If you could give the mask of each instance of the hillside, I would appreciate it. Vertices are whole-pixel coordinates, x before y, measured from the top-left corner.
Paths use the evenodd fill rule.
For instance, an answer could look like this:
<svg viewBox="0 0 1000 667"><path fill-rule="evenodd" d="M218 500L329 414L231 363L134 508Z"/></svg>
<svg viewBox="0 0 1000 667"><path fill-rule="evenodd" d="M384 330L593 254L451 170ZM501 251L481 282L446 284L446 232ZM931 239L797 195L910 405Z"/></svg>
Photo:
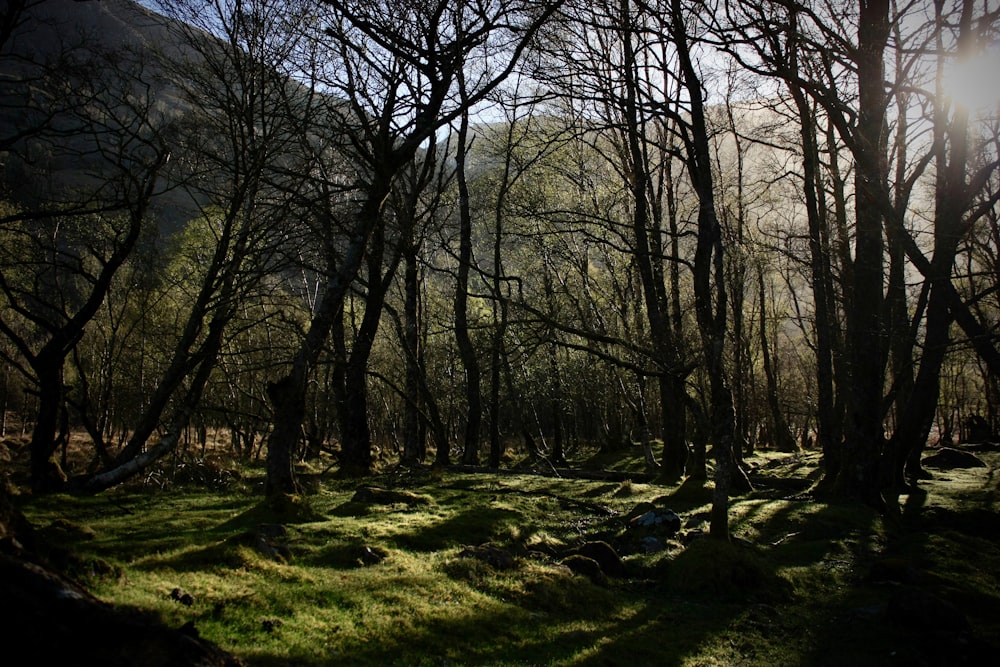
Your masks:
<svg viewBox="0 0 1000 667"><path fill-rule="evenodd" d="M28 3L7 40L0 48L0 149L3 198L32 208L49 201L81 202L115 189L116 170L123 169L115 132L144 116L151 126L163 125L165 120L182 116L188 112L159 63L193 55L176 37L176 24L130 0L47 0ZM170 188L177 183L163 181L152 208L165 231L176 229L196 211L188 194Z"/></svg>

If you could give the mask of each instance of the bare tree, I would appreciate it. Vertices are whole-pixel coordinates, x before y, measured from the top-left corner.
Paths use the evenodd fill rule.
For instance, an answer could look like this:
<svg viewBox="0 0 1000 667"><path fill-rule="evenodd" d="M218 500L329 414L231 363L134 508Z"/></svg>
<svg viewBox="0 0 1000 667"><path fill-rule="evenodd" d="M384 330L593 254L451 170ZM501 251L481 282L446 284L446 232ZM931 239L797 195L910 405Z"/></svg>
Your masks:
<svg viewBox="0 0 1000 667"><path fill-rule="evenodd" d="M342 255L331 259L325 290L288 373L273 383L271 393L275 423L268 441L268 494L290 492L297 489L291 464L303 417L302 408L309 375L362 262L370 238L381 227L384 203L400 170L438 130L459 119L465 111L479 103L511 73L528 42L560 3L516 0L473 6L441 0L427 3L395 3L328 0L329 12L322 14L332 62L326 84L331 94L343 96L344 104L340 106L341 128L350 138L354 155L365 173ZM456 86L463 67L471 71L465 95L458 96Z"/></svg>
<svg viewBox="0 0 1000 667"><path fill-rule="evenodd" d="M30 67L30 85L42 85L48 93L38 98L23 89L26 79L8 80L4 99L21 98L26 126L14 125L4 141L11 163L22 160L27 164L46 154L49 160L72 159L88 166L93 176L74 183L51 183L49 191L20 191L14 211L1 220L5 239L0 267L0 282L6 314L0 320L0 332L12 342L21 359L7 359L33 383L39 399L31 447L31 477L35 490L50 490L64 482L51 457L67 437L68 423L64 367L88 326L101 309L118 272L135 249L150 219L150 206L159 189L158 181L170 154L164 118L156 112L144 61L134 54L108 53L85 40L62 52L66 35L57 25L44 33L59 53L56 61L31 62L22 56L19 69Z"/></svg>
<svg viewBox="0 0 1000 667"><path fill-rule="evenodd" d="M159 61L171 93L178 99L185 170L183 182L196 212L214 241L169 359L125 447L117 454L113 466L83 482L86 491L100 491L137 473L174 448L199 403L223 344L225 330L239 310L239 304L269 272L275 271L281 233L279 222L286 220L295 189L287 186L289 163L308 163L309 155L302 157L296 152L301 123L315 110L310 95L280 67L298 47L297 36L287 30L292 5L276 7L258 0L233 0L213 5L207 13L201 3L175 3L170 7L178 20L165 22L173 38ZM162 424L164 434L154 446L147 448L147 441ZM165 426L163 415L170 408Z"/></svg>

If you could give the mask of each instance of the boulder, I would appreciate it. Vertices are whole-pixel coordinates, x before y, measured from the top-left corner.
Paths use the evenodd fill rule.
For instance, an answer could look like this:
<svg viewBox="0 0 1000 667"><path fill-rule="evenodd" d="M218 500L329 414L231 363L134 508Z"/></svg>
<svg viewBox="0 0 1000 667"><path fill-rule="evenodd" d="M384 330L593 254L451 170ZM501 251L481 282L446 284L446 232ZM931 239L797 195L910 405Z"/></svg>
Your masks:
<svg viewBox="0 0 1000 667"><path fill-rule="evenodd" d="M974 454L953 448L942 447L937 452L926 457L922 461L923 465L943 469L976 468L983 468L987 467L986 463Z"/></svg>
<svg viewBox="0 0 1000 667"><path fill-rule="evenodd" d="M350 501L354 502L370 504L387 505L402 504L411 505L419 505L428 504L429 500L425 497L411 492L406 491L385 489L379 487L369 486L360 486Z"/></svg>
<svg viewBox="0 0 1000 667"><path fill-rule="evenodd" d="M625 565L618 553L611 545L603 541L590 541L572 550L566 555L580 555L593 560L597 563L603 573L609 577L623 577L625 570Z"/></svg>
<svg viewBox="0 0 1000 667"><path fill-rule="evenodd" d="M608 583L607 578L597 561L591 558L579 554L575 554L567 557L560 563L570 569L573 573L587 577L590 581L596 585L605 585Z"/></svg>
<svg viewBox="0 0 1000 667"><path fill-rule="evenodd" d="M670 536L678 532L681 527L681 520L678 514L671 509L661 508L653 508L631 519L629 523L630 529L644 529L647 531L662 535Z"/></svg>
<svg viewBox="0 0 1000 667"><path fill-rule="evenodd" d="M466 546L459 554L459 558L474 558L485 562L494 568L500 570L507 570L512 569L516 566L516 561L513 555L508 551L490 542L477 546Z"/></svg>

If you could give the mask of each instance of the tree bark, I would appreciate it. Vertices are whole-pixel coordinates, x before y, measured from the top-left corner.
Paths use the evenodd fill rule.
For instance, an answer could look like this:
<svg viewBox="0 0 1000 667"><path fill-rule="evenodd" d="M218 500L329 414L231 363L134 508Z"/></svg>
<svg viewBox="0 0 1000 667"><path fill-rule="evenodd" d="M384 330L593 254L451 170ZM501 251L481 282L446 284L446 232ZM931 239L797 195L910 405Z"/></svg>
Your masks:
<svg viewBox="0 0 1000 667"><path fill-rule="evenodd" d="M882 314L884 268L883 217L879 203L886 179L886 100L883 58L890 30L888 0L865 0L860 5L856 60L859 95L857 124L854 138L856 219L853 276L847 313L847 327L851 390L849 397L843 460L832 492L842 498L860 500L880 510L885 506L880 492L879 463L884 443L883 418L883 391L886 355L886 338Z"/></svg>
<svg viewBox="0 0 1000 667"><path fill-rule="evenodd" d="M696 313L709 385L712 434L716 462L715 485L709 532L714 539L729 541L729 494L735 479L743 489L749 487L749 481L735 463L733 456L735 420L732 397L726 373L724 352L728 304L725 283L724 247L721 227L715 210L714 179L711 168L711 152L705 117L702 83L692 59L691 46L681 0L671 0L671 27L684 84L690 101L690 140L685 158L692 183L698 198L698 229L693 271Z"/></svg>
<svg viewBox="0 0 1000 667"><path fill-rule="evenodd" d="M770 343L767 332L768 326L766 318L767 304L763 267L758 265L757 272L759 295L761 359L766 381L766 391L768 408L770 413L770 422L772 438L772 445L777 451L789 453L797 451L798 447L781 410L778 394L776 375L770 349Z"/></svg>
<svg viewBox="0 0 1000 667"><path fill-rule="evenodd" d="M481 371L477 355L469 331L468 307L469 289L469 279L472 262L472 226L471 205L466 174L466 159L469 148L468 139L469 118L467 112L461 116L456 152L456 175L459 191L459 214L460 232L456 289L454 302L455 320L455 336L461 362L464 369L466 396L466 417L462 461L465 465L478 465L480 449L480 431L482 416ZM464 78L461 84L464 94Z"/></svg>

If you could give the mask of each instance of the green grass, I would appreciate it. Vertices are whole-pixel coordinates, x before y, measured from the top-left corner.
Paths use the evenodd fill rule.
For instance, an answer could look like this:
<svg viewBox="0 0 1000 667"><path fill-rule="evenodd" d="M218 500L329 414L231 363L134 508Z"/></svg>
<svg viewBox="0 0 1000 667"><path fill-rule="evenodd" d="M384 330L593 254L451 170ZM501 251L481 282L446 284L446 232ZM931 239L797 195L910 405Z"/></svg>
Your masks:
<svg viewBox="0 0 1000 667"><path fill-rule="evenodd" d="M154 611L173 627L192 621L202 635L253 665L843 665L917 664L925 651L912 630L887 623L881 610L898 585L870 580L873 564L901 562L920 571L923 585L962 607L979 637L997 645L1000 633L1000 545L994 468L951 472L925 484L926 495L907 499L902 515L886 520L863 507L834 505L762 491L732 501L733 544L717 544L695 534L706 527L710 486L689 482L679 487L548 478L526 475L417 474L348 480L326 477L310 480L311 493L278 506L262 505L250 470L241 485L219 493L193 487L110 492L96 497L21 497L24 512L59 555L63 566L104 600ZM602 539L625 548L623 533L629 513L644 501L675 508L687 526L658 553L624 553L628 576L598 585L558 564L563 551L584 541ZM420 504L367 505L350 500L361 483L406 489L427 501ZM496 544L516 555L516 567L505 571L459 555L464 545ZM285 556L267 557L254 547L259 525L283 525ZM811 459L789 458L786 469L771 455L756 462L774 474L807 474ZM365 566L360 556L365 546L381 551L385 560ZM171 596L176 588L191 595L193 603L185 606Z"/></svg>

